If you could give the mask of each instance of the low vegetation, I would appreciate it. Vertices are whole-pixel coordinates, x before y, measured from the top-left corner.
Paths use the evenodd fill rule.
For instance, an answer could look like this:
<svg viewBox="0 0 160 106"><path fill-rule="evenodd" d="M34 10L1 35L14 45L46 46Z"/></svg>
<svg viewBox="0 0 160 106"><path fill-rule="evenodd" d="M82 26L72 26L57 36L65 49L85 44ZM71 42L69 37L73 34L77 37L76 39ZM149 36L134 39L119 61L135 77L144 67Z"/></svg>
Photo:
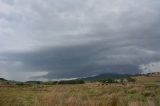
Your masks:
<svg viewBox="0 0 160 106"><path fill-rule="evenodd" d="M148 85L148 81L143 78L154 77L152 76L136 76L131 78L126 78L128 82L125 86L121 81L110 79L102 80L97 82L95 81L91 83L88 82L84 83L85 82L81 80L59 81L51 81L43 83L30 81L29 84L17 85L10 87L0 87L0 106L160 106L160 86L159 84L160 78L156 77L155 80L150 80ZM101 84L103 83L108 83L106 84ZM37 84L34 83L39 83Z"/></svg>
<svg viewBox="0 0 160 106"><path fill-rule="evenodd" d="M94 83L91 84L70 85L60 85L46 86L48 85L40 86L41 85L33 86L19 86L8 88L0 88L0 106L159 106L160 104L160 88L156 86L138 85L139 84L135 85L131 84L124 86L120 84L101 85Z"/></svg>

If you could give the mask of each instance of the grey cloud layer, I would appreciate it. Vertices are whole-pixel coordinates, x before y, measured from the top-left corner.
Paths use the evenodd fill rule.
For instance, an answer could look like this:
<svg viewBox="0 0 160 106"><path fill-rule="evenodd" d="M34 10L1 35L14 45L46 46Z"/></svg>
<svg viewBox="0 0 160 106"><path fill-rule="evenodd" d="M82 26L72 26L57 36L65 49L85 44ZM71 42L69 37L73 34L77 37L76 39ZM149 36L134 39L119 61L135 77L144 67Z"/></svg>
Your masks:
<svg viewBox="0 0 160 106"><path fill-rule="evenodd" d="M20 71L22 70L34 72L35 71L41 72L45 71L49 73L48 74L40 77L42 77L51 79L54 78L68 78L83 77L100 73L112 72L117 73L138 73L142 70L139 70L139 65L142 64L146 63L149 61L155 61L160 59L158 54L155 53L151 51L145 50L142 48L134 47L125 45L125 47L121 47L121 46L115 44L115 42L111 43L110 44L109 42L110 46L106 46L107 42L105 41L103 42L96 42L88 44L71 46L66 47L48 48L42 50L38 50L27 53L26 52L22 53L9 53L5 54L6 61L18 62L17 63L17 65L15 65L11 66L11 69L16 69L16 71Z"/></svg>
<svg viewBox="0 0 160 106"><path fill-rule="evenodd" d="M160 15L159 11L160 7L160 1L158 0L150 1L152 0L142 0L140 1L136 0L132 1L126 0L84 0L86 1L78 0L31 0L23 1L25 0L5 0L7 1L0 0L0 64L0 68L8 73L29 72L45 72L49 73L40 77L50 78L48 79L57 78L66 78L81 77L98 74L99 73L111 72L122 73L140 73L139 65L146 64L153 62L160 62L159 54L160 52L159 46L160 38Z"/></svg>

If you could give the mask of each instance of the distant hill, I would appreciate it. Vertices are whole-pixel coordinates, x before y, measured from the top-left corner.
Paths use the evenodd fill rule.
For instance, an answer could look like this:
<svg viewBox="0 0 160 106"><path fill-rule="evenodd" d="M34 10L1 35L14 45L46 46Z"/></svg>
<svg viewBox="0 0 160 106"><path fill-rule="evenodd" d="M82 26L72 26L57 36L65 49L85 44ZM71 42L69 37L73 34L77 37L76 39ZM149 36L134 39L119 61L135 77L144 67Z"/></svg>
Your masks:
<svg viewBox="0 0 160 106"><path fill-rule="evenodd" d="M127 74L123 74L109 73L105 73L101 74L94 76L83 78L80 79L83 80L87 80L85 81L90 80L100 80L109 78L116 79L124 78L132 76L133 75Z"/></svg>
<svg viewBox="0 0 160 106"><path fill-rule="evenodd" d="M43 82L41 81L28 81L24 83L28 84L43 84Z"/></svg>
<svg viewBox="0 0 160 106"><path fill-rule="evenodd" d="M8 81L6 79L2 78L0 78L0 81Z"/></svg>

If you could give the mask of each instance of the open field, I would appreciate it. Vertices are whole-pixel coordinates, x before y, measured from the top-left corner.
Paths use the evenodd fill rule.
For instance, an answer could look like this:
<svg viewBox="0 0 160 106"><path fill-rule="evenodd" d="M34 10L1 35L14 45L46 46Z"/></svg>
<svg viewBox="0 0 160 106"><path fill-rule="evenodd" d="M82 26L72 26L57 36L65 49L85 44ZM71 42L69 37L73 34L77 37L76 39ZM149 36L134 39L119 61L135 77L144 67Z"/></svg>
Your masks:
<svg viewBox="0 0 160 106"><path fill-rule="evenodd" d="M136 76L135 78L137 82L138 83L145 84L149 84L160 85L160 75L155 76L151 75L153 76Z"/></svg>
<svg viewBox="0 0 160 106"><path fill-rule="evenodd" d="M128 82L128 83L124 85L121 83L107 83L93 82L91 83L87 82L84 84L68 84L62 83L62 81L58 83L55 85L34 84L28 85L6 85L0 86L0 106L160 106L160 75L153 76L153 75L149 76L143 75L141 76L136 76L132 77L134 78L136 82ZM74 81L70 81L70 83L73 82Z"/></svg>
<svg viewBox="0 0 160 106"><path fill-rule="evenodd" d="M19 86L4 88L0 88L0 106L160 106L160 86L156 85L151 85L133 84L129 84L125 86L120 84L115 84L101 85L94 83L90 83L92 84L63 85L59 85L47 86L48 85L42 86L35 86L37 85L31 86Z"/></svg>

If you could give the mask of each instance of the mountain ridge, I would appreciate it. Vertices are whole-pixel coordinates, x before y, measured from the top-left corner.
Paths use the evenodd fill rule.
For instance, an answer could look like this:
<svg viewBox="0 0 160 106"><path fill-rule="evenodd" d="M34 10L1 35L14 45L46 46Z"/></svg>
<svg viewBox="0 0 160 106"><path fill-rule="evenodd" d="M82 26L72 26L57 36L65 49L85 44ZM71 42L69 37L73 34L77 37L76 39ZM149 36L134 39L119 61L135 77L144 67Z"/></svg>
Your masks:
<svg viewBox="0 0 160 106"><path fill-rule="evenodd" d="M109 73L103 73L93 76L82 78L79 79L82 80L87 80L85 81L94 80L100 80L110 78L114 79L125 78L133 76L134 75L128 74L123 74Z"/></svg>

